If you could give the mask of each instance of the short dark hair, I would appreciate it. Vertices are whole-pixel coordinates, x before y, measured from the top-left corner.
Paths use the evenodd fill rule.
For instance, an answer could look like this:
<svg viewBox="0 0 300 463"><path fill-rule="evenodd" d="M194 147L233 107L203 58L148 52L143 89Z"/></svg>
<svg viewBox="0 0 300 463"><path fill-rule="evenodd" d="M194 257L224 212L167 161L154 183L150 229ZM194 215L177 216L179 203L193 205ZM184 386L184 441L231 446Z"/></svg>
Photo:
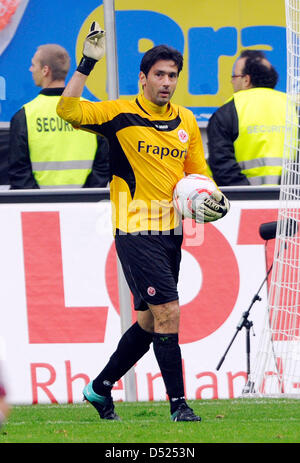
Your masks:
<svg viewBox="0 0 300 463"><path fill-rule="evenodd" d="M258 50L245 50L240 53L240 58L246 58L244 67L243 74L250 76L252 85L255 87L261 87L274 88L278 81L278 74L275 68L270 64L269 67L266 63L267 60L265 55L262 51Z"/></svg>
<svg viewBox="0 0 300 463"><path fill-rule="evenodd" d="M179 51L172 47L167 45L159 45L152 48L145 53L141 61L140 65L140 69L147 77L147 75L151 68L157 61L162 60L173 60L178 68L178 75L181 71L183 66L183 56Z"/></svg>

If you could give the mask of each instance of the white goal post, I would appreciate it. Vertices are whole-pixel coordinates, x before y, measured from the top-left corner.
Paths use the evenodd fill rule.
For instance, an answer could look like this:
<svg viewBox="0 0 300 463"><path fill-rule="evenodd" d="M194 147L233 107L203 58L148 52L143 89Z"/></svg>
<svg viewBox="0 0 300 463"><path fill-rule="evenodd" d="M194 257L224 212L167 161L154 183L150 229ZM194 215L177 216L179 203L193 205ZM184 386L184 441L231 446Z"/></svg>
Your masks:
<svg viewBox="0 0 300 463"><path fill-rule="evenodd" d="M285 0L286 19L287 55L287 93L288 97L286 119L283 168L280 191L278 216L273 266L268 296L268 305L253 370L250 374L247 386L243 392L243 396L284 397L300 398L300 177L299 134L300 82L300 0Z"/></svg>

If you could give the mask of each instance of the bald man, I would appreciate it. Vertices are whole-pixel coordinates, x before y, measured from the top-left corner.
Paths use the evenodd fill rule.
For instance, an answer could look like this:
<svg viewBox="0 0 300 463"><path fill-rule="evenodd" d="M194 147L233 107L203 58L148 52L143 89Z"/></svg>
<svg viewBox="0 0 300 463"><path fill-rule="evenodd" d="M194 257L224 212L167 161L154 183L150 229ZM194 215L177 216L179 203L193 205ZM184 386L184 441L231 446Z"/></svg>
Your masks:
<svg viewBox="0 0 300 463"><path fill-rule="evenodd" d="M278 79L278 73L266 58L264 53L258 50L244 50L235 63L231 78L234 93L232 97L212 115L209 121L207 130L208 140L208 163L215 181L219 185L226 186L249 185L257 186L264 185L279 185L281 179L286 113L287 97L285 93L275 90Z"/></svg>
<svg viewBox="0 0 300 463"><path fill-rule="evenodd" d="M108 156L109 148L107 140L103 137L86 132L76 130L57 115L56 108L58 101L65 88L65 81L70 68L70 58L68 52L61 46L57 44L46 44L38 47L31 61L30 71L35 85L42 88L37 97L23 106L11 119L9 149L9 181L11 189L23 189L84 188L96 188L107 187L109 180L109 163Z"/></svg>

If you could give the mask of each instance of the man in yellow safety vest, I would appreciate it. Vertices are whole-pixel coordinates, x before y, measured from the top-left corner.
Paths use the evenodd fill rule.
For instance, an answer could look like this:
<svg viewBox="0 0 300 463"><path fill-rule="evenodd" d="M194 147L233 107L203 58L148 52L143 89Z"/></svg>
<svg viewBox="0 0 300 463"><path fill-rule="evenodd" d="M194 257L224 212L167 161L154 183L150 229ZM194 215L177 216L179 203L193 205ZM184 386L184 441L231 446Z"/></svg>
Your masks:
<svg viewBox="0 0 300 463"><path fill-rule="evenodd" d="M108 154L109 148L107 140L103 137L74 129L70 124L60 118L56 112L56 107L65 86L65 80L70 67L70 57L64 48L56 44L48 44L39 46L33 57L30 69L35 84L42 89L36 98L26 104L13 116L10 126L9 157L9 181L11 189L62 188L88 188L107 187L109 180L109 162Z"/></svg>
<svg viewBox="0 0 300 463"><path fill-rule="evenodd" d="M209 121L207 130L209 155L208 163L216 183L223 186L248 185L276 185L280 184L282 168L282 161L284 149L284 139L286 119L287 95L274 89L278 80L278 73L265 56L263 52L256 50L244 50L236 61L231 79L234 91L233 96L213 114Z"/></svg>

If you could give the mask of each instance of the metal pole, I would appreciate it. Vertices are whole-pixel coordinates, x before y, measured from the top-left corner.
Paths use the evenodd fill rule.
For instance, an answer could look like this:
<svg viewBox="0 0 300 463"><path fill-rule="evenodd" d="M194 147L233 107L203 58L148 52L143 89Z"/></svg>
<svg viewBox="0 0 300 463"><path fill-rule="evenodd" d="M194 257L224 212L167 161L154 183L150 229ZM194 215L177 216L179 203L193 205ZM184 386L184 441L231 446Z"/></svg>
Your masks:
<svg viewBox="0 0 300 463"><path fill-rule="evenodd" d="M117 99L119 96L118 65L116 45L115 12L114 0L103 0L104 12L104 18L106 34L106 52L107 74L107 79L108 99ZM120 308L121 330L122 336L132 324L131 309L131 301L130 292L119 260L117 257L118 284L119 286L119 300ZM137 396L136 387L134 367L133 367L124 375L125 393L125 397L126 401L132 402L137 400Z"/></svg>
<svg viewBox="0 0 300 463"><path fill-rule="evenodd" d="M119 98L118 65L116 43L115 13L115 4L114 0L103 0L104 12L104 18L106 34L106 52L107 74L107 83L108 99L115 99Z"/></svg>

